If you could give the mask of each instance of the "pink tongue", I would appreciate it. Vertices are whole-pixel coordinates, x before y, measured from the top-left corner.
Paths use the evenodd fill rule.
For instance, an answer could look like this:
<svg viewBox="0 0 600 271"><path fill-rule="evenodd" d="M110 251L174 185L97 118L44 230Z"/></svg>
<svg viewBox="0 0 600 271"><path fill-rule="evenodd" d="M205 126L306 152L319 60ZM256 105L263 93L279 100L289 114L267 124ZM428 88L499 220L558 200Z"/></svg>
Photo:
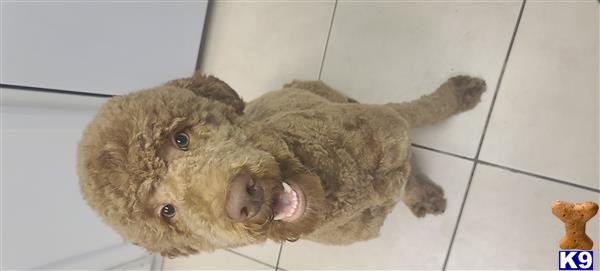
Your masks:
<svg viewBox="0 0 600 271"><path fill-rule="evenodd" d="M292 193L286 193L284 190L277 195L277 199L275 204L273 207L275 213L282 213L286 212L289 208L290 202L292 198Z"/></svg>

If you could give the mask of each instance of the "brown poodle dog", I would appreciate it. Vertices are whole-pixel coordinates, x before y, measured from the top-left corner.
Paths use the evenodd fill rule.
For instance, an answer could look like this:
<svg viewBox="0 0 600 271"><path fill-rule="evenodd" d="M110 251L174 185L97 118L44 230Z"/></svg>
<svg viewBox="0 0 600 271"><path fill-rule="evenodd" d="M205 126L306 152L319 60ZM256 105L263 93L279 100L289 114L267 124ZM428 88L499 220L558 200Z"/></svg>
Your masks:
<svg viewBox="0 0 600 271"><path fill-rule="evenodd" d="M475 107L486 87L483 80L466 76L452 77L432 94L411 102L380 105L360 104L319 81L294 81L247 104L228 85L216 78L198 73L191 77L172 81L159 87L112 98L102 107L84 133L78 149L78 171L83 196L108 224L133 243L169 257L263 242L268 239L276 241L295 240L302 238L329 244L345 244L376 237L385 217L400 199L418 216L443 212L446 204L441 188L412 169L409 133L410 128L434 123Z"/></svg>

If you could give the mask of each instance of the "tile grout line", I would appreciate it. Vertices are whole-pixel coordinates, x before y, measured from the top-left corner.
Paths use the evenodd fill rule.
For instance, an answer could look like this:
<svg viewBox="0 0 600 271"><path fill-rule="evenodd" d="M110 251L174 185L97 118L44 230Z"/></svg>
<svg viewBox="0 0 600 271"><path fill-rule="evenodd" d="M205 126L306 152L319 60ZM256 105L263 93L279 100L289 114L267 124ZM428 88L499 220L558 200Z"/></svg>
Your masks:
<svg viewBox="0 0 600 271"><path fill-rule="evenodd" d="M477 166L479 162L479 158L485 137L490 121L495 104L508 62L523 14L527 0L523 0L519 12L511 38L505 58L501 69L488 113L486 119L475 157L474 156L474 161L467 185L459 211L447 251L442 268L442 270L446 270L456 236L470 189Z"/></svg>
<svg viewBox="0 0 600 271"><path fill-rule="evenodd" d="M31 269L34 270L42 270L55 269L59 266L79 261L93 257L92 255L104 253L111 250L116 249L122 248L127 246L127 243L123 242L118 243L114 244L95 249L90 250L82 253L65 258L54 261L37 266Z"/></svg>
<svg viewBox="0 0 600 271"><path fill-rule="evenodd" d="M279 270L279 264L284 243L282 242L280 245L278 254L275 268L276 271Z"/></svg>
<svg viewBox="0 0 600 271"><path fill-rule="evenodd" d="M212 20L212 16L214 8L215 2L211 0L207 2L207 7L205 16L204 21L202 34L199 45L197 59L196 57L195 71L199 70L201 66L206 45L205 45L209 35L209 27L210 23Z"/></svg>
<svg viewBox="0 0 600 271"><path fill-rule="evenodd" d="M594 192L600 193L600 189L578 184L574 182L566 180L563 180L543 175L536 173L523 170L486 161L478 159L477 162L480 164L505 170L515 173L558 183L565 185L587 190ZM441 154L473 162L476 161L472 158L433 148L417 144L412 144L412 147L422 149Z"/></svg>
<svg viewBox="0 0 600 271"><path fill-rule="evenodd" d="M153 256L153 261L152 259L151 267L150 271L162 271L164 268L165 262L164 257L161 256L163 255L157 254Z"/></svg>
<svg viewBox="0 0 600 271"><path fill-rule="evenodd" d="M138 261L142 260L147 257L148 257L148 255L145 255L141 256L132 260L126 261L122 263L117 264L109 267L105 269L100 269L103 270L114 270L119 267L123 267L122 266L137 262Z"/></svg>
<svg viewBox="0 0 600 271"><path fill-rule="evenodd" d="M238 252L231 249L229 249L225 248L224 250L239 256L263 265L276 269L276 266L274 266L270 264L263 262L259 260L246 255Z"/></svg>
<svg viewBox="0 0 600 271"><path fill-rule="evenodd" d="M4 223L4 217L3 213L4 207L4 196L1 196L0 201L0 240L4 240L4 230L2 226ZM4 124L4 106L1 105L4 103L3 99L5 95L4 91L0 91L0 130L3 130ZM0 269L2 269L3 262L4 248L4 242L0 241ZM3 186L4 182L3 175L5 174L0 174L0 195L4 195L4 188ZM4 142L4 132L0 132L0 149L4 150L5 149L3 142ZM4 151L0 155L0 171L3 172L4 156ZM0 58L4 59L3 56L4 49L3 42L0 42ZM4 14L3 9L4 6L2 2L0 2L0 14ZM0 38L1 40L4 32L4 27L0 27ZM0 61L0 70L4 72L3 65L4 61ZM0 72L0 82L4 81L2 77L3 72ZM0 18L0 22L2 21Z"/></svg>
<svg viewBox="0 0 600 271"><path fill-rule="evenodd" d="M485 161L479 160L478 163L484 165L497 168L524 175L540 179L574 187L594 192L600 193L600 189L595 188L582 185L567 181L541 175L534 173L521 170Z"/></svg>
<svg viewBox="0 0 600 271"><path fill-rule="evenodd" d="M413 143L411 146L417 148L426 150L442 154L465 160L471 161L473 162L476 161L472 158L460 155L445 151L429 147L426 146Z"/></svg>
<svg viewBox="0 0 600 271"><path fill-rule="evenodd" d="M3 88L22 90L34 92L41 92L59 94L75 95L80 96L96 97L109 98L117 95L104 94L89 92L84 92L65 90L48 88L19 85L4 84L0 84L0 87Z"/></svg>
<svg viewBox="0 0 600 271"><path fill-rule="evenodd" d="M327 51L332 30L337 7L338 3L338 0L335 0L334 6L333 8L332 15L330 23L326 41L320 66L320 67L318 75L318 80L321 80L321 77L323 69Z"/></svg>

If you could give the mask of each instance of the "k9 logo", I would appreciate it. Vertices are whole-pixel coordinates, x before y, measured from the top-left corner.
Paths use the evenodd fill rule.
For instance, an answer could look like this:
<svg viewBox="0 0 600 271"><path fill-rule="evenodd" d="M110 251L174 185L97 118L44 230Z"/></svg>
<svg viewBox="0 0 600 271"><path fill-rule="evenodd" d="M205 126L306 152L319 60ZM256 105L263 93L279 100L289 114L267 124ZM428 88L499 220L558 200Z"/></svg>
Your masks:
<svg viewBox="0 0 600 271"><path fill-rule="evenodd" d="M566 250L564 251L559 251L559 270L593 270L593 250Z"/></svg>

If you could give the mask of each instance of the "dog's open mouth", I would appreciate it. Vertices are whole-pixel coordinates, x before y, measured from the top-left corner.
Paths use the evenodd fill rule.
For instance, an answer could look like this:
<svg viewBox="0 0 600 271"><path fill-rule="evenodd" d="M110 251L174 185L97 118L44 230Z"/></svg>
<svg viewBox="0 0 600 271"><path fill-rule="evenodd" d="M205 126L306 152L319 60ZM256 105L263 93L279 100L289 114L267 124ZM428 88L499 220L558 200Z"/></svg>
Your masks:
<svg viewBox="0 0 600 271"><path fill-rule="evenodd" d="M293 183L289 183L283 182L281 187L277 187L273 192L273 202L271 207L274 213L274 217L273 220L281 220L287 222L293 222L299 219L304 213L306 205L305 200L305 196L300 188L297 184Z"/></svg>

